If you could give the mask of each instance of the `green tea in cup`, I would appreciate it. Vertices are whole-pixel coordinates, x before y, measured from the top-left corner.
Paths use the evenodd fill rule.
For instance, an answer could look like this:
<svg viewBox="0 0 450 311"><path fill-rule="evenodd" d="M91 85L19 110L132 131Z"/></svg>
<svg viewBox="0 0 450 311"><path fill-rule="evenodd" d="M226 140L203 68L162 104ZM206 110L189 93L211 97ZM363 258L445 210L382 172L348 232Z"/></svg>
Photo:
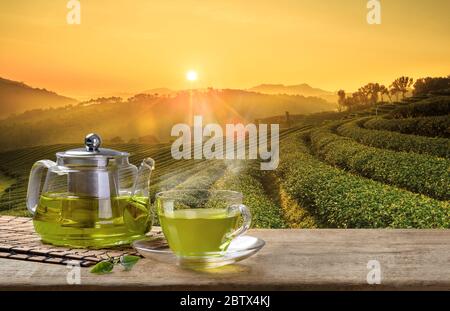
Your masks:
<svg viewBox="0 0 450 311"><path fill-rule="evenodd" d="M223 253L234 238L245 233L250 226L251 216L247 207L241 204L243 195L237 192L221 190L214 191L206 190L175 190L158 193L156 197L156 209L163 232L171 249L179 257L196 257L211 256ZM243 223L238 229L241 218Z"/></svg>

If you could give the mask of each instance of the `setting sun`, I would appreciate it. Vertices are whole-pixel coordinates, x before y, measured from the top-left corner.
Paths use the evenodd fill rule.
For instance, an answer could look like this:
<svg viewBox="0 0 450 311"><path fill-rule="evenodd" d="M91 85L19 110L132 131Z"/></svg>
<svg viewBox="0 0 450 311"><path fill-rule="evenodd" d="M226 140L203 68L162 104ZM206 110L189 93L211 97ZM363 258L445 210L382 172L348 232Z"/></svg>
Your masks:
<svg viewBox="0 0 450 311"><path fill-rule="evenodd" d="M193 70L191 70L186 73L186 79L190 81L196 81L198 77L197 72Z"/></svg>

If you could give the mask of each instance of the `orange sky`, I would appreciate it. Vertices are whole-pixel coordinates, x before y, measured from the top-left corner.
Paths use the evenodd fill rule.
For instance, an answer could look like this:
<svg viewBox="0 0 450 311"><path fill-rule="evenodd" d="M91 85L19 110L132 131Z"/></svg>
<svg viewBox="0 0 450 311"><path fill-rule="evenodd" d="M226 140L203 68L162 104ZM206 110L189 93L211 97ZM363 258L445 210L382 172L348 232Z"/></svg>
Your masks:
<svg viewBox="0 0 450 311"><path fill-rule="evenodd" d="M66 0L15 0L0 2L0 76L25 82L36 87L43 87L70 96L81 97L120 92L137 92L156 87L183 88L189 87L184 75L188 69L198 70L199 79L194 87L217 87L246 88L262 83L296 84L305 82L314 86L334 91L340 88L352 90L370 81L388 83L399 75L422 76L440 76L450 74L450 18L450 0L382 0L382 25L368 25L366 21L366 0L286 0L206 1L182 0L178 1L124 0L82 0L81 25L67 25L66 20Z"/></svg>

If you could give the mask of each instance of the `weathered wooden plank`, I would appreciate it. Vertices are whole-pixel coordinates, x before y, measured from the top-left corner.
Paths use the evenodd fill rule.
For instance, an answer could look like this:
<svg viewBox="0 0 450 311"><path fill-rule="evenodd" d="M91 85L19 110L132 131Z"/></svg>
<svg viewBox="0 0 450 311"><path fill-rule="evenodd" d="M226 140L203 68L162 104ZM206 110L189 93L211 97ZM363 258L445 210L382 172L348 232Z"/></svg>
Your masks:
<svg viewBox="0 0 450 311"><path fill-rule="evenodd" d="M178 267L154 262L150 260L141 260L132 271L125 272L118 268L111 274L98 276L89 273L89 269L82 267L81 278L81 285L68 285L66 279L68 269L64 266L0 258L0 289L33 289L37 288L58 289L98 289L121 290L128 289L163 290L203 290L249 290L307 290L316 289L337 290L360 289L367 290L404 289L420 289L424 290L439 289L450 290L450 230L341 230L321 229L319 230L251 230L251 234L266 239L267 245L256 255L238 264L204 272L185 270ZM366 280L368 270L367 265L369 260L379 260L381 267L382 280L380 285L369 285Z"/></svg>

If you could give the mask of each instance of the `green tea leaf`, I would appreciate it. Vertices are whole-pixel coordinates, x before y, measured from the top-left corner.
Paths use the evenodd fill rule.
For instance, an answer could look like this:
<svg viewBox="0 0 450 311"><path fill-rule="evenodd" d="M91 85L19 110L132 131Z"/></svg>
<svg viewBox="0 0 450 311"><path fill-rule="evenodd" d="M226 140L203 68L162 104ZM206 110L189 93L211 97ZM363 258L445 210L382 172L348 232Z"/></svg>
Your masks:
<svg viewBox="0 0 450 311"><path fill-rule="evenodd" d="M139 261L140 257L132 255L126 255L120 257L120 264L126 269L124 270L129 270Z"/></svg>
<svg viewBox="0 0 450 311"><path fill-rule="evenodd" d="M113 269L114 265L112 262L108 261L102 261L98 263L90 270L91 273L102 274L110 273Z"/></svg>

